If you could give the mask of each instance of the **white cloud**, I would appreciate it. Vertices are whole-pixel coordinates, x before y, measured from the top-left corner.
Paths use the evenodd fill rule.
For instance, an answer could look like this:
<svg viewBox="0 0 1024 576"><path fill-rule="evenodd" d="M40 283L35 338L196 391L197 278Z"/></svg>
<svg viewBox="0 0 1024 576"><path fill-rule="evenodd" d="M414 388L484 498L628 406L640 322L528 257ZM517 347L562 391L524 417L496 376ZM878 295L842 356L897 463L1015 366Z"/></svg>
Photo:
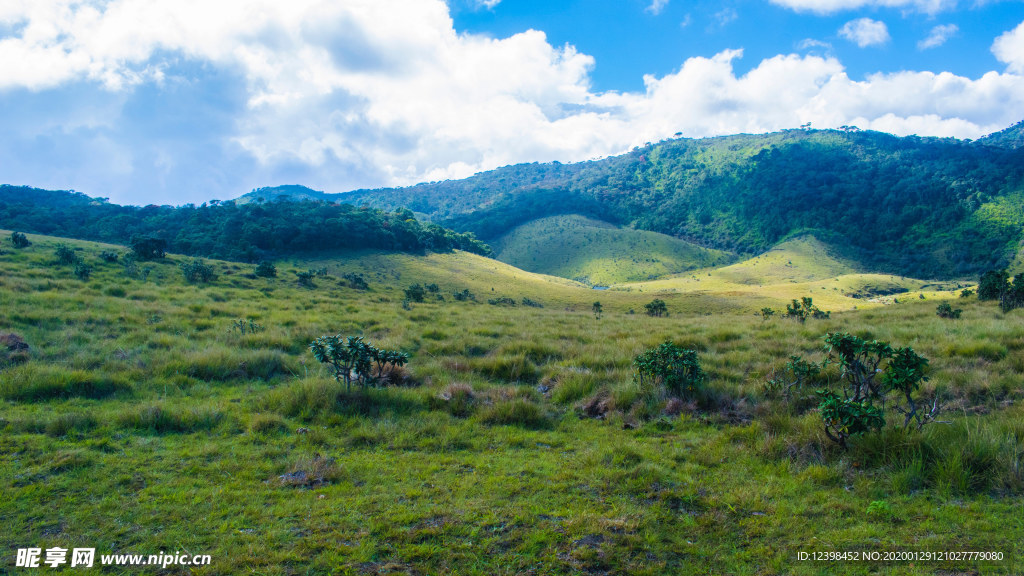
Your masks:
<svg viewBox="0 0 1024 576"><path fill-rule="evenodd" d="M957 25L952 24L940 25L933 27L928 36L917 44L919 50L923 50L938 47L944 44L946 41L957 33L959 29Z"/></svg>
<svg viewBox="0 0 1024 576"><path fill-rule="evenodd" d="M955 8L958 2L957 0L770 0L772 3L798 11L828 14L849 10L875 7L898 8L930 14L934 14Z"/></svg>
<svg viewBox="0 0 1024 576"><path fill-rule="evenodd" d="M1024 21L1015 28L1003 34L996 39L993 44L992 49L993 54L1002 62L1007 64L1008 70L1018 73L1024 73Z"/></svg>
<svg viewBox="0 0 1024 576"><path fill-rule="evenodd" d="M6 128L0 146L0 179L44 185L48 168L68 179L57 184L130 201L133 190L199 195L178 200L199 201L277 182L299 182L330 191L460 177L511 163L549 160L574 161L609 155L680 132L692 137L792 128L809 121L821 128L848 125L905 133L976 137L1005 127L1024 116L1024 78L1019 73L1021 27L997 40L992 50L1009 65L1006 73L992 72L974 80L945 73L905 72L852 81L837 58L815 55L781 55L763 60L742 76L732 67L743 51L729 49L709 58L689 58L672 74L644 77L644 92L595 92L589 82L594 59L570 46L552 46L543 32L531 31L500 39L456 33L446 4L440 0L292 0L223 0L214 6L199 0L32 0L17 6L0 2L0 22L17 31L0 40L0 117ZM89 97L88 120L44 108L48 100L65 93L68 102L81 92ZM63 154L51 158L39 142L63 143ZM154 112L154 98L168 113Z"/></svg>
<svg viewBox="0 0 1024 576"><path fill-rule="evenodd" d="M499 4L502 0L475 0L476 5L481 8L492 9Z"/></svg>
<svg viewBox="0 0 1024 576"><path fill-rule="evenodd" d="M868 46L885 44L890 38L887 27L884 22L873 20L869 18L860 18L848 22L838 31L839 35L863 48Z"/></svg>
<svg viewBox="0 0 1024 576"><path fill-rule="evenodd" d="M671 0L652 0L650 5L646 9L646 11L654 15L659 15L665 7L669 2Z"/></svg>
<svg viewBox="0 0 1024 576"><path fill-rule="evenodd" d="M719 27L723 27L730 23L738 18L738 13L734 8L728 7L721 10L713 15L715 22Z"/></svg>

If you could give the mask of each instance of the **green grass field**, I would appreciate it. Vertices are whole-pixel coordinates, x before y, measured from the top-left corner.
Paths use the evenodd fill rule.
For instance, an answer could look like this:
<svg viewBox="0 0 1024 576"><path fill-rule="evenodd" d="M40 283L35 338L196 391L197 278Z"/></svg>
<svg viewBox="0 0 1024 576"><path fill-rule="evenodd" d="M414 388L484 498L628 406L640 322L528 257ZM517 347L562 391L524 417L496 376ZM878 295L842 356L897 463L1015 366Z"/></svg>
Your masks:
<svg viewBox="0 0 1024 576"><path fill-rule="evenodd" d="M0 232L0 332L18 334L30 347L25 358L7 357L0 373L0 572L33 573L14 567L15 549L29 547L97 547L97 553L210 553L213 563L196 574L1019 574L1024 566L1024 310L1003 314L994 303L955 298L949 287L908 279L869 276L815 256L809 240L731 267L602 291L465 253L414 256L371 252L278 261L278 278L256 278L250 264L211 261L217 279L198 285L184 282L180 256L140 264L135 278L98 255L118 247L64 240L94 269L86 282L55 260L56 239L29 235L33 246L18 250ZM824 436L817 412L771 398L763 385L794 353L820 361L823 335L843 330L913 348L931 360L923 395L941 398L949 425L932 424L921 433L890 427L841 450ZM411 354L399 386L347 392L307 350L316 336L340 333ZM668 339L697 350L708 379L699 396L673 410L664 395L645 393L632 380L634 356ZM881 562L799 561L798 552L999 551L1002 562ZM828 320L761 320L753 312L806 294L835 307ZM438 284L441 297L403 306L403 289L413 283ZM843 290L877 290L885 280L914 291L871 299L842 296ZM666 299L671 316L655 319L641 313L653 296ZM294 270L328 268L311 289L297 285ZM937 317L934 308L945 297L964 314L956 321ZM340 277L353 271L365 275L370 291L348 289ZM265 328L243 335L233 324L240 318ZM474 292L476 301L454 301L453 292ZM500 296L517 301L515 307L486 303ZM604 303L604 317L594 318L591 302ZM525 297L544 307L523 306Z"/></svg>
<svg viewBox="0 0 1024 576"><path fill-rule="evenodd" d="M605 285L651 279L695 269L719 266L733 259L728 253L703 247L659 233L619 227L579 215L543 217L518 227L493 243L497 259L519 268L562 277L577 279L595 285Z"/></svg>

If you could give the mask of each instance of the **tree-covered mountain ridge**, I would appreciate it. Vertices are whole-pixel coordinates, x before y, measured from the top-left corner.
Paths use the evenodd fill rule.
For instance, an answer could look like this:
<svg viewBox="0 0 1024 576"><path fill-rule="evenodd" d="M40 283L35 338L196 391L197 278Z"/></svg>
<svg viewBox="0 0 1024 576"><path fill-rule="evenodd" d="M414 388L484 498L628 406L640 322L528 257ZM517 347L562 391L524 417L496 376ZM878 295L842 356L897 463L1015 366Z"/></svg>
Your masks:
<svg viewBox="0 0 1024 576"><path fill-rule="evenodd" d="M20 186L1 185L0 190L0 228L70 238L126 244L139 237L163 239L168 250L176 253L252 262L289 254L354 249L379 249L413 253L442 252L459 249L483 255L491 254L490 248L469 234L454 232L435 223L421 223L407 208L390 211L320 200L266 203L257 201L246 203L212 201L199 206L123 206L73 191L52 191Z"/></svg>
<svg viewBox="0 0 1024 576"><path fill-rule="evenodd" d="M622 155L579 163L520 164L483 172L465 179L373 190L360 190L323 197L384 209L406 207L455 230L474 233L485 241L496 240L519 225L558 214L579 214L623 226L668 234L703 246L747 255L762 253L785 239L809 233L872 270L921 277L957 277L1008 264L1019 249L1024 222L1024 122L1011 127L977 140L893 135L849 127L839 130L792 130L756 135L745 134L699 139L680 138L640 147ZM263 195L287 200L288 192L264 189Z"/></svg>

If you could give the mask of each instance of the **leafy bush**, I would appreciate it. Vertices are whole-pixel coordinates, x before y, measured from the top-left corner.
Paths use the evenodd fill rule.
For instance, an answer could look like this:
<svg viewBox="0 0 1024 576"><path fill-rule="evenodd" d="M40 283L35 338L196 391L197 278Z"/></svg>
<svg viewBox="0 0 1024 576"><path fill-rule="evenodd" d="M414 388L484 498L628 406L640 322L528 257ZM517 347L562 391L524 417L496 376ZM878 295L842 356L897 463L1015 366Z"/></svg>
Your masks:
<svg viewBox="0 0 1024 576"><path fill-rule="evenodd" d="M83 281L88 281L91 275L92 270L91 266L84 262L80 261L75 264L74 273L77 278Z"/></svg>
<svg viewBox="0 0 1024 576"><path fill-rule="evenodd" d="M507 297L501 297L494 299L488 299L488 304L498 306L507 306L516 307L516 301L511 298Z"/></svg>
<svg viewBox="0 0 1024 576"><path fill-rule="evenodd" d="M138 260L147 260L160 259L164 258L166 254L167 242L163 239L151 237L136 237L131 240L130 246L132 251L132 255Z"/></svg>
<svg viewBox="0 0 1024 576"><path fill-rule="evenodd" d="M802 297L800 301L792 300L792 303L787 305L786 317L795 319L802 323L809 317L816 319L826 319L830 317L830 312L821 310L813 305L813 299L810 297Z"/></svg>
<svg viewBox="0 0 1024 576"><path fill-rule="evenodd" d="M783 376L776 376L767 380L765 388L769 395L780 395L785 398L789 398L793 389L801 389L820 376L823 366L803 360L800 356L793 355L785 366Z"/></svg>
<svg viewBox="0 0 1024 576"><path fill-rule="evenodd" d="M936 312L938 316L942 318L957 319L961 317L962 309L953 309L949 303L943 303L938 306Z"/></svg>
<svg viewBox="0 0 1024 576"><path fill-rule="evenodd" d="M303 272L299 271L295 271L297 279L299 285L308 288L315 288L316 286L313 281L315 275L315 271L311 270Z"/></svg>
<svg viewBox="0 0 1024 576"><path fill-rule="evenodd" d="M410 286L404 290L405 299L412 302L423 302L425 297L425 292L424 288L421 284L417 283Z"/></svg>
<svg viewBox="0 0 1024 576"><path fill-rule="evenodd" d="M968 298L973 295L974 295L974 290L973 290L969 288L964 288L961 292L959 296L961 298Z"/></svg>
<svg viewBox="0 0 1024 576"><path fill-rule="evenodd" d="M99 256L104 262L111 263L116 263L119 258L119 254L116 252L107 250L109 251L102 251Z"/></svg>
<svg viewBox="0 0 1024 576"><path fill-rule="evenodd" d="M991 270L984 273L980 277L977 294L979 300L998 300L1004 291L1008 282L1009 276L1007 270Z"/></svg>
<svg viewBox="0 0 1024 576"><path fill-rule="evenodd" d="M277 276L277 271L276 267L272 262L266 261L261 261L254 271L254 274L259 277L268 278L272 278Z"/></svg>
<svg viewBox="0 0 1024 576"><path fill-rule="evenodd" d="M818 390L821 399L820 409L826 436L846 449L849 437L861 435L871 430L880 430L885 424L884 411L889 394L894 394L896 398L892 405L894 410L904 416L904 428L915 422L919 430L937 416L939 409L937 398L928 412L920 411L914 396L923 381L928 381L924 373L929 361L920 356L910 347L894 348L887 343L877 340L867 341L847 333L829 333L825 339L825 350L828 355L827 361L837 363L840 368L841 396L830 390Z"/></svg>
<svg viewBox="0 0 1024 576"><path fill-rule="evenodd" d="M389 372L405 365L408 361L409 355L399 351L379 349L363 341L362 337L349 337L345 339L340 335L318 337L310 346L311 352L318 361L329 365L336 381L346 383L347 390L350 390L353 377L360 386L364 387L376 385L383 382Z"/></svg>
<svg viewBox="0 0 1024 576"><path fill-rule="evenodd" d="M369 286L362 274L352 273L343 274L342 278L347 281L349 287L356 290L368 290Z"/></svg>
<svg viewBox="0 0 1024 576"><path fill-rule="evenodd" d="M526 297L522 297L521 304L524 306L538 308L542 308L544 307L542 303L538 302Z"/></svg>
<svg viewBox="0 0 1024 576"><path fill-rule="evenodd" d="M634 379L644 388L654 385L663 385L672 395L692 397L702 383L705 376L700 366L696 350L684 349L670 341L666 341L658 347L643 352L634 359L633 365L635 369Z"/></svg>
<svg viewBox="0 0 1024 576"><path fill-rule="evenodd" d="M233 323L229 331L230 332L238 331L240 335L250 334L254 334L265 331L265 327L262 325L257 323L252 319L247 320L237 319Z"/></svg>
<svg viewBox="0 0 1024 576"><path fill-rule="evenodd" d="M468 290L470 289L465 289L462 291L453 293L453 298L457 301L475 301L476 299L475 295Z"/></svg>
<svg viewBox="0 0 1024 576"><path fill-rule="evenodd" d="M216 277L212 267L199 259L194 259L189 262L183 262L180 266L185 279L188 283L207 282L212 281Z"/></svg>
<svg viewBox="0 0 1024 576"><path fill-rule="evenodd" d="M70 246L63 243L57 243L55 250L55 256L56 254L58 264L67 265L78 263L78 257Z"/></svg>
<svg viewBox="0 0 1024 576"><path fill-rule="evenodd" d="M760 314L763 320L767 320L771 318L775 313L773 309L769 307L765 307L761 309Z"/></svg>
<svg viewBox="0 0 1024 576"><path fill-rule="evenodd" d="M603 313L603 306L599 301L595 301L592 305L592 310L595 316L595 318L600 319Z"/></svg>
<svg viewBox="0 0 1024 576"><path fill-rule="evenodd" d="M15 248L25 248L31 245L31 242L27 238L25 234L18 232L12 232L11 237L11 241Z"/></svg>
<svg viewBox="0 0 1024 576"><path fill-rule="evenodd" d="M647 315L654 317L669 316L666 303L660 299L655 299L644 306Z"/></svg>
<svg viewBox="0 0 1024 576"><path fill-rule="evenodd" d="M440 290L439 286L436 283L426 284L425 287L426 291L430 293L437 294Z"/></svg>

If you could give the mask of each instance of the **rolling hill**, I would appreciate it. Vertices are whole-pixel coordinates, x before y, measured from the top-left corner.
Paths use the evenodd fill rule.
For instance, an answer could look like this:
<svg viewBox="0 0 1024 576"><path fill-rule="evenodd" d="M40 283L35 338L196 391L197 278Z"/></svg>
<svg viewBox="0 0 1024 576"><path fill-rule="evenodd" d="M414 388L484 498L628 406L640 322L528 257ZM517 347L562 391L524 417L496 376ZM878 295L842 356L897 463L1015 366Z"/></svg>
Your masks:
<svg viewBox="0 0 1024 576"><path fill-rule="evenodd" d="M720 251L701 247L677 238L658 233L619 227L609 223L578 215L565 215L542 218L517 227L492 243L496 259L526 270L575 279L588 284L605 285L616 283L646 280L699 268L713 267L731 261L731 255Z"/></svg>
<svg viewBox="0 0 1024 576"><path fill-rule="evenodd" d="M571 164L527 164L504 167L461 180L422 184L405 188L354 191L332 197L348 202L386 209L404 207L459 231L471 232L490 242L533 220L557 215L579 214L616 225L667 234L702 246L747 255L761 254L787 238L808 232L868 270L913 276L954 278L1009 264L1019 248L1024 218L1004 208L1009 199L1024 192L1024 150L1018 146L1021 124L974 142L946 138L900 137L852 128L844 130L790 130L769 134L669 140L601 160Z"/></svg>

